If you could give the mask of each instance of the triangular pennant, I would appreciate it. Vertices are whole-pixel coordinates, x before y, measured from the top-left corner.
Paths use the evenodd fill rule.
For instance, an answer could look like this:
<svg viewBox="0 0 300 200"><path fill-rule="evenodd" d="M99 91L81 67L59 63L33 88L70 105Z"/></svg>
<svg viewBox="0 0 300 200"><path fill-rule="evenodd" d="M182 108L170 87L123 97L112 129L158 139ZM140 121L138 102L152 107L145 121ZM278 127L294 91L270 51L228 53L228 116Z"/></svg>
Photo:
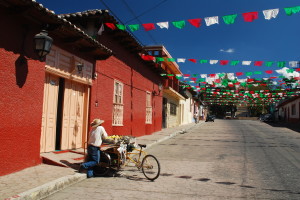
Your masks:
<svg viewBox="0 0 300 200"><path fill-rule="evenodd" d="M152 23L148 23L146 24L142 24L143 28L144 26L145 31L149 31L155 29L155 25Z"/></svg>
<svg viewBox="0 0 300 200"><path fill-rule="evenodd" d="M290 15L295 14L299 12L300 12L300 6L296 6L294 7L290 7L284 8L285 11L288 16L292 16Z"/></svg>
<svg viewBox="0 0 300 200"><path fill-rule="evenodd" d="M121 30L125 30L126 28L126 26L121 24L116 24L117 28Z"/></svg>
<svg viewBox="0 0 300 200"><path fill-rule="evenodd" d="M140 26L139 24L136 24L132 25L128 25L129 29L133 32L137 30L139 30Z"/></svg>
<svg viewBox="0 0 300 200"><path fill-rule="evenodd" d="M162 29L164 28L168 29L169 27L169 22L158 22L160 23L155 23Z"/></svg>
<svg viewBox="0 0 300 200"><path fill-rule="evenodd" d="M185 27L185 21L183 20L181 21L175 21L171 23L177 28L181 29Z"/></svg>
<svg viewBox="0 0 300 200"><path fill-rule="evenodd" d="M227 15L222 17L225 24L233 24L234 23L237 16L237 14L232 14L234 15Z"/></svg>
<svg viewBox="0 0 300 200"><path fill-rule="evenodd" d="M113 30L117 29L116 28L115 24L111 23L105 23L106 26Z"/></svg>
<svg viewBox="0 0 300 200"><path fill-rule="evenodd" d="M270 9L268 10L263 10L263 13L266 20L270 20L272 18L276 18L279 12L279 9Z"/></svg>
<svg viewBox="0 0 300 200"><path fill-rule="evenodd" d="M219 20L218 16L213 16L215 17L206 17L205 20L207 26L210 26L214 24L219 24Z"/></svg>
<svg viewBox="0 0 300 200"><path fill-rule="evenodd" d="M249 13L244 13L242 14L244 18L244 21L249 22L251 22L255 20L256 19L258 19L258 12L247 12Z"/></svg>
<svg viewBox="0 0 300 200"><path fill-rule="evenodd" d="M197 19L189 19L187 20L191 23L190 24L198 28L201 26L201 20L203 20L199 18Z"/></svg>

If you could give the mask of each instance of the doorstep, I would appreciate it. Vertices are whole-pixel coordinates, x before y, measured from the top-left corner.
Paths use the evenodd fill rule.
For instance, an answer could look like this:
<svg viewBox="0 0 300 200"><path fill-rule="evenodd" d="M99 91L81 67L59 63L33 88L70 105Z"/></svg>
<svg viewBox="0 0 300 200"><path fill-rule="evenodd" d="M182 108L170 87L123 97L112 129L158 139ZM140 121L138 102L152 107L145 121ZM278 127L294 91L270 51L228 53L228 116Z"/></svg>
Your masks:
<svg viewBox="0 0 300 200"><path fill-rule="evenodd" d="M85 159L83 147L79 149L71 150L66 150L56 151L43 153L39 154L41 155L42 161L44 164L48 164L63 167L67 167L75 169L78 169L78 165L83 162L84 162Z"/></svg>

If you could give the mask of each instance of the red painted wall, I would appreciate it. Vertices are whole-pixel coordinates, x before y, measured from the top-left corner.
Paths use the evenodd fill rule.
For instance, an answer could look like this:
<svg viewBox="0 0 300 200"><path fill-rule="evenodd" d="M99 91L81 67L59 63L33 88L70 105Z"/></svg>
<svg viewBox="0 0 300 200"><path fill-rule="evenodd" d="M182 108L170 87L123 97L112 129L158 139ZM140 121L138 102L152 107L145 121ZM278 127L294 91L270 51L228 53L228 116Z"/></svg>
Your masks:
<svg viewBox="0 0 300 200"><path fill-rule="evenodd" d="M33 46L34 27L29 28L20 16L10 15L7 18L7 10L0 10L0 18L5 19L0 21L0 26L5 27L5 31L2 30L0 44L0 89L1 93L0 98L0 139L1 143L0 150L0 176L21 170L28 167L36 165L41 163L40 154L40 145L41 123L43 101L44 73L44 63L31 59L34 57ZM20 53L27 57L20 56Z"/></svg>
<svg viewBox="0 0 300 200"><path fill-rule="evenodd" d="M120 44L119 44L117 39L113 39L107 35L102 35L100 41L104 45L113 50L114 56L102 61L97 61L96 70L98 77L93 83L91 91L91 102L90 119L99 118L106 120L103 125L106 129L109 135L125 135L140 136L152 133L161 130L162 124L162 94L159 96L152 96L152 103L153 117L152 124L145 124L146 118L146 91L152 92L154 90L158 91L158 85L161 80L161 78L159 74L153 72L141 59L136 53L131 53ZM123 126L112 126L113 96L115 79L118 80L124 84L123 98L124 104ZM94 106L96 101L98 101L98 107Z"/></svg>
<svg viewBox="0 0 300 200"><path fill-rule="evenodd" d="M40 144L41 122L43 99L44 69L44 64L36 61L29 61L23 64L18 61L20 55L8 52L1 48L0 51L0 78L1 82L0 87L1 94L0 99L0 119L1 123L0 130L1 145L0 152L0 176L14 172L32 166L36 165L41 163L40 156Z"/></svg>

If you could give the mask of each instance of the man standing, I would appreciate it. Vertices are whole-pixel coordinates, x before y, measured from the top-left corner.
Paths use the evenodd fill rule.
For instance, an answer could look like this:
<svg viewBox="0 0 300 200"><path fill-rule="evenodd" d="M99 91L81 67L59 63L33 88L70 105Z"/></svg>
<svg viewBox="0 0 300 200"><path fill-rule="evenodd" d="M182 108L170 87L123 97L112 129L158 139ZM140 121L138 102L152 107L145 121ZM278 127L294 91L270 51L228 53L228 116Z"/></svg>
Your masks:
<svg viewBox="0 0 300 200"><path fill-rule="evenodd" d="M196 111L194 114L194 118L196 125L198 122L198 113Z"/></svg>
<svg viewBox="0 0 300 200"><path fill-rule="evenodd" d="M87 149L88 153L87 158L87 162L81 164L79 170L80 173L83 169L87 169L87 178L95 177L94 176L94 174L93 167L99 163L100 159L100 147L102 143L102 140L108 137L104 127L103 128L102 123L104 123L104 120L96 119L95 118L91 124L92 129L89 134L88 147Z"/></svg>

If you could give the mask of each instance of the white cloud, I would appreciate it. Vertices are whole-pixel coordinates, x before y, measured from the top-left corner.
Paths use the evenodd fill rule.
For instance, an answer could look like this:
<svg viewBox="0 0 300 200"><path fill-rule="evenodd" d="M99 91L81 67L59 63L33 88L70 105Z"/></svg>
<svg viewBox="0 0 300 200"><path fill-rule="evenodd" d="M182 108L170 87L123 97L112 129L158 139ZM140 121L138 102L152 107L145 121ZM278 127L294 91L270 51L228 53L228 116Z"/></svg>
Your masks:
<svg viewBox="0 0 300 200"><path fill-rule="evenodd" d="M274 70L279 74L280 74L289 79L292 77L299 77L300 76L299 72L295 71L292 73L288 73L287 70L289 68L285 67L283 68L278 70Z"/></svg>
<svg viewBox="0 0 300 200"><path fill-rule="evenodd" d="M220 52L230 53L234 53L235 51L235 49L231 48L230 48L226 50L222 49L220 49Z"/></svg>

